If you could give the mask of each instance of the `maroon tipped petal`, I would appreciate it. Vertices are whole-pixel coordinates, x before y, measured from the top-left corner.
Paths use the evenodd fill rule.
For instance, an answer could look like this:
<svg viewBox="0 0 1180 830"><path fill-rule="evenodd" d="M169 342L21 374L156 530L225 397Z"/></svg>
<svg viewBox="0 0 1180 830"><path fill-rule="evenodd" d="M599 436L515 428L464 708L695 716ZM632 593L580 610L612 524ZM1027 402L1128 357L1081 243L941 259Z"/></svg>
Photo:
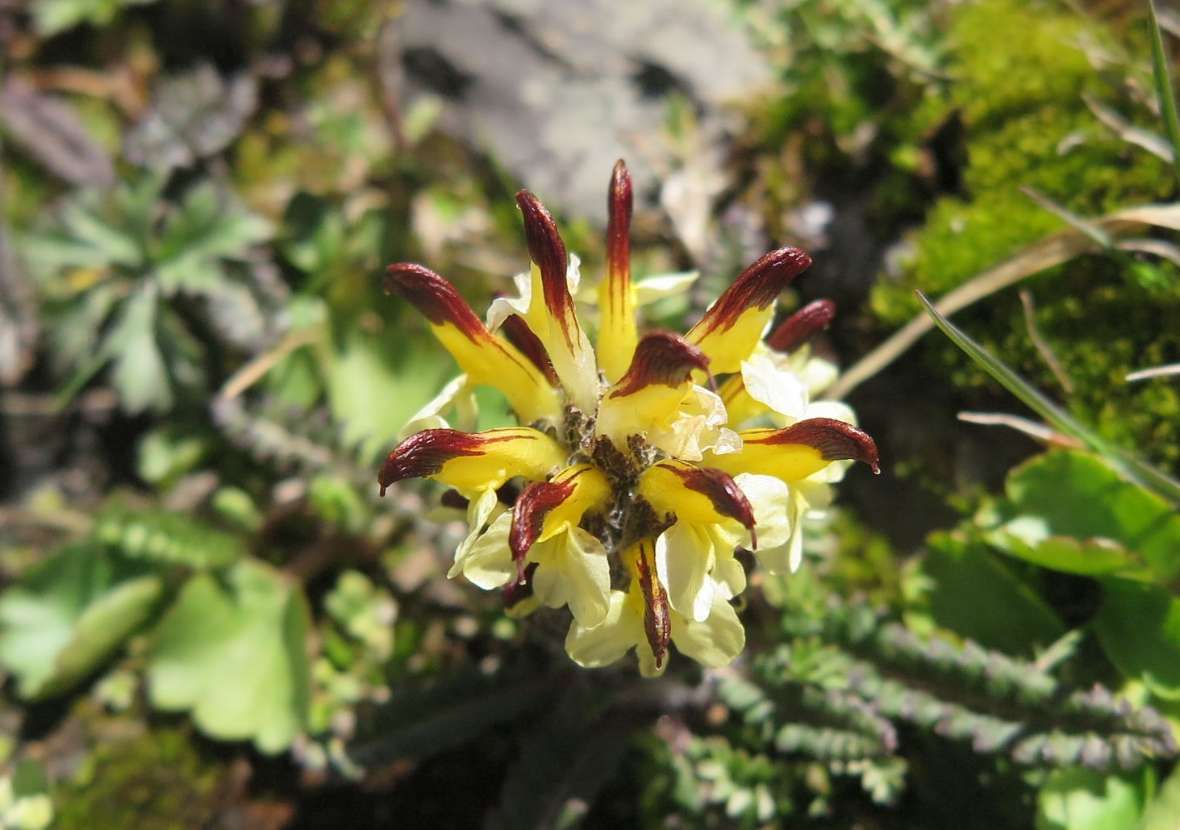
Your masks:
<svg viewBox="0 0 1180 830"><path fill-rule="evenodd" d="M607 259L610 276L618 281L616 290L624 290L629 281L630 271L630 247L629 232L633 209L633 190L631 177L624 161L620 158L613 168L608 197Z"/></svg>
<svg viewBox="0 0 1180 830"><path fill-rule="evenodd" d="M757 550L757 539L754 528L755 522L752 506L743 492L732 477L723 471L712 468L683 466L679 464L668 464L663 467L676 474L687 488L700 493L709 499L717 513L735 519L750 531L753 548Z"/></svg>
<svg viewBox="0 0 1180 830"><path fill-rule="evenodd" d="M670 332L656 331L645 335L636 346L632 361L626 373L619 381L610 397L619 397L631 394L651 384L659 384L674 387L686 382L696 368L707 372L709 360L702 350L679 335Z"/></svg>
<svg viewBox="0 0 1180 830"><path fill-rule="evenodd" d="M539 564L534 562L527 565L519 575L502 589L502 595L505 607L510 608L533 595L533 578Z"/></svg>
<svg viewBox="0 0 1180 830"><path fill-rule="evenodd" d="M567 280L568 257L566 249L552 216L535 195L525 189L517 193L516 199L523 216L527 244L531 260L537 265L541 275L546 306L553 317L561 323L567 342L572 343L573 333L569 330L568 323L575 319L573 300L569 292Z"/></svg>
<svg viewBox="0 0 1180 830"><path fill-rule="evenodd" d="M812 447L820 452L822 458L827 461L850 460L860 461L869 465L875 475L880 473L879 456L875 442L867 433L843 421L827 418L811 418L800 421L789 427L778 430L764 438L753 439L755 443L776 445L787 444L802 444Z"/></svg>
<svg viewBox="0 0 1180 830"><path fill-rule="evenodd" d="M559 386L559 380L550 358L542 343L523 318L515 314L507 316L502 324L500 329L509 341L536 366L553 386Z"/></svg>
<svg viewBox="0 0 1180 830"><path fill-rule="evenodd" d="M799 248L787 247L767 253L743 271L717 300L693 330L697 340L717 330L731 328L743 312L750 308L763 309L773 303L788 284L811 264L811 257Z"/></svg>
<svg viewBox="0 0 1180 830"><path fill-rule="evenodd" d="M645 601L644 622L645 633L653 654L656 667L661 668L667 656L671 633L671 620L669 604L665 589L656 577L654 563L654 551L650 541L643 541L637 559L637 570L641 591Z"/></svg>
<svg viewBox="0 0 1180 830"><path fill-rule="evenodd" d="M446 462L456 457L479 455L486 441L478 435L451 429L428 429L410 436L390 452L379 473L379 481L382 496L391 484L409 478L429 476L439 471Z"/></svg>
<svg viewBox="0 0 1180 830"><path fill-rule="evenodd" d="M396 293L416 307L433 325L452 323L469 339L474 340L488 335L485 326L449 281L426 267L412 263L398 263L388 266L384 282L386 293Z"/></svg>
<svg viewBox="0 0 1180 830"><path fill-rule="evenodd" d="M512 520L509 536L509 545L519 573L523 571L526 554L539 537L542 531L545 517L573 493L577 474L562 482L535 482L525 487L514 504Z"/></svg>
<svg viewBox="0 0 1180 830"><path fill-rule="evenodd" d="M776 328L766 340L768 347L780 352L790 352L811 339L820 331L827 328L835 317L837 307L832 300L820 299L808 304L791 315Z"/></svg>

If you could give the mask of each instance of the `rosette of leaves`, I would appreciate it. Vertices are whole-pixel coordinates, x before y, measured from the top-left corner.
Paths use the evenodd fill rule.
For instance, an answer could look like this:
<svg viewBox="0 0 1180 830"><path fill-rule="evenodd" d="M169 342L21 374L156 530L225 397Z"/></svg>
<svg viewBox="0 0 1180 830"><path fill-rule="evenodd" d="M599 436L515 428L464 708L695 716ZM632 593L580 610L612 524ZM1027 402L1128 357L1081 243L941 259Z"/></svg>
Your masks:
<svg viewBox="0 0 1180 830"><path fill-rule="evenodd" d="M103 369L109 369L111 382L125 411L168 410L182 392L197 393L203 390L206 361L218 324L227 314L236 317L238 334L262 331L264 321L249 287L233 264L244 259L252 247L270 238L268 222L244 208L233 195L209 181L197 182L172 199L162 177L147 175L122 182L111 190L81 190L68 197L38 228L22 237L19 248L39 284L50 322L49 342L55 363L69 378L67 391L76 391Z"/></svg>

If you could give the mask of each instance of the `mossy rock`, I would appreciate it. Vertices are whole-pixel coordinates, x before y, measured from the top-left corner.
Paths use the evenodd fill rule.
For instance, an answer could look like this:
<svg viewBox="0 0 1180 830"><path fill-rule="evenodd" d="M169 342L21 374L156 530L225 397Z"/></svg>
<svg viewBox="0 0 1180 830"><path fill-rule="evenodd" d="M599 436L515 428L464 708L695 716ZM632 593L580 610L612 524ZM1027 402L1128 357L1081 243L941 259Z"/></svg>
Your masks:
<svg viewBox="0 0 1180 830"><path fill-rule="evenodd" d="M92 830L96 828L135 828L139 830L184 830L211 825L225 797L227 772L224 767L203 758L187 733L177 729L162 729L147 732L132 738L101 744L90 757L76 780L53 794L56 813L55 830Z"/></svg>
<svg viewBox="0 0 1180 830"><path fill-rule="evenodd" d="M1029 186L1082 217L1099 216L1122 207L1165 200L1175 195L1175 174L1163 161L1113 135L1086 107L1083 94L1117 105L1126 104L1121 67L1113 77L1094 67L1079 44L1084 41L1118 49L1114 33L1053 3L988 0L962 6L954 13L950 34L953 48L946 108L962 121L966 156L961 193L942 197L932 205L921 228L911 237L911 251L896 278L880 280L873 290L870 304L877 318L891 325L901 324L921 311L913 290L939 296L1066 225L1019 190ZM956 317L957 322L1042 388L1068 400L1069 406L1108 436L1159 462L1180 461L1180 440L1175 427L1178 397L1173 387L1161 383L1127 384L1123 378L1129 371L1180 359L1180 341L1169 329L1180 311L1180 283L1172 266L1134 262L1126 257L1087 257L1050 270L1028 281L1037 299L1037 323L1077 387L1071 397L1061 395L1054 378L1031 343L1014 290L986 299ZM925 361L962 388L981 387L992 383L947 342L931 340L919 349Z"/></svg>

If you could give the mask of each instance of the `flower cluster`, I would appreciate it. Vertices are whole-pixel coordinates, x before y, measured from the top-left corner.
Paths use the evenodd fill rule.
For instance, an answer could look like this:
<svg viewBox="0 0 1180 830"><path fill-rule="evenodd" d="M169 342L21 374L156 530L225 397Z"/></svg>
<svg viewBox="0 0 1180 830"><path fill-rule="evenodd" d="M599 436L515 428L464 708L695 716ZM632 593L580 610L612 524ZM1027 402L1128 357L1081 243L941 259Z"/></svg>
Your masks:
<svg viewBox="0 0 1180 830"><path fill-rule="evenodd" d="M778 295L811 262L807 254L791 246L770 252L747 267L687 333L638 332L637 306L685 287L690 279L674 276L632 282L630 271L631 179L621 160L614 168L608 195L607 272L595 295L581 290L577 258L569 256L552 217L532 193L517 194L533 268L516 279L518 296L495 299L483 322L445 279L419 264L390 265L385 287L415 305L464 372L407 425L412 433L389 454L378 476L381 488L410 477L429 477L453 489L444 500L466 509L470 535L458 546L452 570L484 589L501 589L512 613L568 606L573 618L565 644L570 657L584 667L605 666L635 649L643 676L657 675L665 669L671 647L709 667L728 664L744 647L745 633L731 602L746 586L746 572L736 552L749 549L771 574L798 568L802 555L802 518L830 501L830 486L854 460L878 467L877 449L844 405L810 399L834 379L835 367L810 355L808 340L831 321L835 307L825 300L807 305L770 332ZM451 428L444 415L473 419L472 387L481 383L502 390L522 426L469 433ZM575 296L587 295L597 307L595 350L575 306Z"/></svg>

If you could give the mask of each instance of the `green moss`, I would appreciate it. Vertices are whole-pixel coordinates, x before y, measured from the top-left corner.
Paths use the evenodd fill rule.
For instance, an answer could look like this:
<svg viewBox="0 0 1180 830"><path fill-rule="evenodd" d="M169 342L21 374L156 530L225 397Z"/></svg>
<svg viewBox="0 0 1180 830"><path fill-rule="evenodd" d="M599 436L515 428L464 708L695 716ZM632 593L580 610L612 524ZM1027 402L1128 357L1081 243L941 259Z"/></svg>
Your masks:
<svg viewBox="0 0 1180 830"><path fill-rule="evenodd" d="M202 759L186 732L165 729L145 733L132 738L104 743L91 755L75 782L53 794L57 816L54 826L57 830L91 830L95 828L135 827L139 830L183 830L194 827L209 826L216 813L225 778L225 770Z"/></svg>
<svg viewBox="0 0 1180 830"><path fill-rule="evenodd" d="M946 112L956 112L964 127L966 161L962 171L962 193L937 200L911 240L912 250L897 278L879 281L871 296L871 309L884 323L900 324L919 312L915 288L938 297L1066 224L1021 193L1021 186L1031 187L1080 216L1098 216L1126 206L1164 200L1174 193L1174 178L1166 163L1112 135L1086 108L1083 94L1119 104L1123 78L1103 76L1090 62L1078 43L1112 44L1112 34L1056 4L989 0L960 7L953 19L950 34L953 44ZM1028 283L1036 288L1039 325L1077 386L1069 405L1111 437L1166 462L1180 459L1176 430L1167 423L1177 404L1175 391L1160 384L1127 385L1123 379L1128 370L1178 360L1180 351L1168 323L1180 309L1170 268L1095 256L1048 271ZM1032 347L1015 293L1008 291L979 303L956 320L1042 387L1053 391L1054 378ZM926 347L924 357L959 386L971 388L990 382L947 343Z"/></svg>

